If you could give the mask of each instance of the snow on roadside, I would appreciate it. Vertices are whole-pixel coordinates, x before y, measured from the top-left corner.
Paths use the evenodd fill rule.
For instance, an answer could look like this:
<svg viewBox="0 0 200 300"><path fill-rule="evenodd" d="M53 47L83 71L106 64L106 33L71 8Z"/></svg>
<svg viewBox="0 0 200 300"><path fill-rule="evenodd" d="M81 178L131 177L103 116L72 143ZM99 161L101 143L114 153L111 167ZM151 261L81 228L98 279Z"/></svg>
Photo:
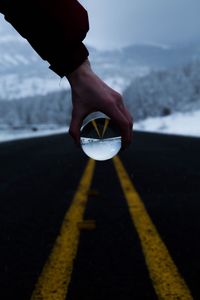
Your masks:
<svg viewBox="0 0 200 300"><path fill-rule="evenodd" d="M61 127L63 128L45 129L40 129L36 131L34 131L30 129L5 129L1 130L0 128L0 143L8 141L24 139L35 138L45 136L55 135L56 134L67 133L69 129L69 127Z"/></svg>
<svg viewBox="0 0 200 300"><path fill-rule="evenodd" d="M169 116L163 117L156 117L148 118L145 120L138 122L134 123L134 130L137 130L147 132L154 132L166 134L182 135L187 136L200 137L200 110L195 112L185 113L175 113ZM3 129L4 128L0 129L0 143L2 142L21 139L38 137L47 136L64 133L68 132L69 127L64 127L58 128L58 127L50 129L47 124L47 126L43 127L44 126L38 127L38 131L34 131L30 129L18 129L16 130L7 128Z"/></svg>
<svg viewBox="0 0 200 300"><path fill-rule="evenodd" d="M189 136L200 137L200 110L197 111L185 113L175 113L169 116L163 117L150 117L142 121L140 121L134 124L134 129L137 130L148 132L154 132L167 134L171 134Z"/></svg>

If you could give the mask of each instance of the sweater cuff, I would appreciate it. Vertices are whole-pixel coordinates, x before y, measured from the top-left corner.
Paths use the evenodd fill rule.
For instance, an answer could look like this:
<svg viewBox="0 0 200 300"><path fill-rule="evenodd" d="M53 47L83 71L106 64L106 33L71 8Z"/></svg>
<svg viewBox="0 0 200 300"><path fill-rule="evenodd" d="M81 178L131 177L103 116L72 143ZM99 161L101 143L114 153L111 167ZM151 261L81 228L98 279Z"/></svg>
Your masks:
<svg viewBox="0 0 200 300"><path fill-rule="evenodd" d="M83 43L80 43L77 47L72 49L70 55L69 53L65 54L68 56L64 58L62 57L58 58L60 59L55 63L50 65L49 68L62 78L63 77L68 75L74 71L76 69L86 60L89 55L89 53L87 49Z"/></svg>

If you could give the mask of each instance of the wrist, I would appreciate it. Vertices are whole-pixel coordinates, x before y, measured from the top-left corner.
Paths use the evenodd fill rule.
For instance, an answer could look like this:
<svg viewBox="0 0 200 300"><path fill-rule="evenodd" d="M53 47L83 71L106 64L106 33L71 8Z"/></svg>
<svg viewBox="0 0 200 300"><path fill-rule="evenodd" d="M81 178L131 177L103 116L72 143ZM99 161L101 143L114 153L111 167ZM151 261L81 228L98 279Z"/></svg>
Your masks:
<svg viewBox="0 0 200 300"><path fill-rule="evenodd" d="M72 87L78 83L79 83L87 76L92 74L93 72L91 68L90 62L87 58L78 68L68 75L66 76L71 86Z"/></svg>

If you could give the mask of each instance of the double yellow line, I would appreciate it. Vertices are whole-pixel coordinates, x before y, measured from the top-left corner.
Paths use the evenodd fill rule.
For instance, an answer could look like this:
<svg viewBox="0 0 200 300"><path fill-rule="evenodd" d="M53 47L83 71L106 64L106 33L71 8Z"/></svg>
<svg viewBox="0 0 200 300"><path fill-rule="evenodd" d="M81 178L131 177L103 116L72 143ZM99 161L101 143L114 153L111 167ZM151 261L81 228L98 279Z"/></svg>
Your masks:
<svg viewBox="0 0 200 300"><path fill-rule="evenodd" d="M178 299L185 300L189 300L193 299L191 294L184 280L181 276L176 266L158 232L146 210L144 205L133 185L119 157L115 157L113 160L116 171L127 202L131 218L139 236L148 271L158 298L164 300L173 300ZM77 224L83 221L83 217L87 202L88 194L92 180L95 166L95 161L89 160L71 205L65 216L60 232L50 255L39 278L34 291L30 300L64 300L66 297L73 267L73 262L76 256L80 232Z"/></svg>

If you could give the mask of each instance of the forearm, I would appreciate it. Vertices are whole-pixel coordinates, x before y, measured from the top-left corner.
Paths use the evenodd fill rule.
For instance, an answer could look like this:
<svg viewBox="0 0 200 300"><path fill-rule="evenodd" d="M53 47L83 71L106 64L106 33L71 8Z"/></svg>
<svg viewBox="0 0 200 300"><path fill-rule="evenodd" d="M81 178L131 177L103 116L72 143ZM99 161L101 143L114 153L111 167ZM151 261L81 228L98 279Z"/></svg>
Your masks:
<svg viewBox="0 0 200 300"><path fill-rule="evenodd" d="M85 37L89 27L87 12L80 4L78 1L74 0L18 0L5 0L0 3L0 11L5 15L5 19L12 24L15 28L23 37L27 39L32 46L43 59L48 61L52 70L62 77L69 74L82 64L89 54L88 51L82 42Z"/></svg>

